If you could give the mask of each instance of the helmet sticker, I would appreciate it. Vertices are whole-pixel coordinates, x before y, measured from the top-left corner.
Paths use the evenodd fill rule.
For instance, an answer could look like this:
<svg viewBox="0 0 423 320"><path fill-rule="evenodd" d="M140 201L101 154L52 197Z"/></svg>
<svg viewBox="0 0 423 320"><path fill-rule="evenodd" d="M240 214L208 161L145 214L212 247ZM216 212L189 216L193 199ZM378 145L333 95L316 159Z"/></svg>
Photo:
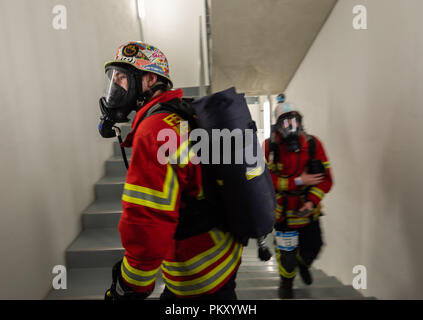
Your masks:
<svg viewBox="0 0 423 320"><path fill-rule="evenodd" d="M113 61L109 61L108 63L119 62L123 62L128 63L140 70L143 71L153 72L170 80L168 60L162 51L155 47L141 42L129 42L120 46Z"/></svg>
<svg viewBox="0 0 423 320"><path fill-rule="evenodd" d="M126 57L132 57L136 56L139 50L138 46L137 46L134 44L129 44L124 47L123 47L122 51L122 55Z"/></svg>
<svg viewBox="0 0 423 320"><path fill-rule="evenodd" d="M115 60L120 61L122 61L127 62L132 64L136 62L136 59L133 57L128 57L122 56L120 57L119 57Z"/></svg>
<svg viewBox="0 0 423 320"><path fill-rule="evenodd" d="M149 58L140 50L137 55L136 58L139 59L147 61L149 61Z"/></svg>
<svg viewBox="0 0 423 320"><path fill-rule="evenodd" d="M149 71L156 72L160 73L161 74L165 73L164 72L163 68L160 67L156 65L152 64L145 66L145 69Z"/></svg>

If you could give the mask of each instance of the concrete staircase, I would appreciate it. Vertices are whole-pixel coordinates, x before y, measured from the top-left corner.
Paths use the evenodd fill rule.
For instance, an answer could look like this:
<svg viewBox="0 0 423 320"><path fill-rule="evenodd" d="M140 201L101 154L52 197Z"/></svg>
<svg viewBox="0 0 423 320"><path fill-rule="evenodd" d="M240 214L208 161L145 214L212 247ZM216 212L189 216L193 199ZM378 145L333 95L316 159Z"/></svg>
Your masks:
<svg viewBox="0 0 423 320"><path fill-rule="evenodd" d="M106 175L96 183L95 188L96 199L82 214L83 230L66 251L67 283L67 290L52 290L46 299L103 299L105 291L111 286L111 269L114 264L123 257L124 251L121 245L120 237L117 226L122 211L121 204L121 196L125 179L126 169L122 160L118 143L114 140L114 155L105 162ZM244 250L241 267L238 272L237 283L237 293L240 300L278 299L278 288L279 282L278 267L274 257L268 262L261 262L257 257L257 247L255 241L250 240L249 244ZM363 299L364 297L350 286L345 286L334 277L328 276L322 270L312 269L314 280L313 286L305 287L298 276L294 284L296 298L301 299ZM149 299L158 299L165 286L159 274L155 289ZM130 130L130 125L122 125L122 135L125 136ZM127 150L128 158L132 152Z"/></svg>

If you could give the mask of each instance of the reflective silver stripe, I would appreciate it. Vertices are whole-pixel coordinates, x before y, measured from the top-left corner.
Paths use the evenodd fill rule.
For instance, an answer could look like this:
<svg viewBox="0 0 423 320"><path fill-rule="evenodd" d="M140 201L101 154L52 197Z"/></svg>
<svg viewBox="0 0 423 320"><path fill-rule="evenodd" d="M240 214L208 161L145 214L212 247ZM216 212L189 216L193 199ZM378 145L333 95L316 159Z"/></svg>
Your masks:
<svg viewBox="0 0 423 320"><path fill-rule="evenodd" d="M199 290L215 282L228 270L235 264L240 256L239 255L241 249L242 251L242 247L241 245L237 243L236 245L237 249L232 258L227 264L226 266L225 266L211 277L200 283L192 285L185 285L182 281L180 286L176 286L172 284L169 283L165 277L164 279L164 283L165 281L166 286L180 292L190 291L194 291ZM218 285L218 283L215 284Z"/></svg>
<svg viewBox="0 0 423 320"><path fill-rule="evenodd" d="M222 233L218 231L220 230L214 229L213 229L209 232L212 232L216 238L216 239L219 243L222 239L221 234Z"/></svg>
<svg viewBox="0 0 423 320"><path fill-rule="evenodd" d="M325 195L324 191L316 187L312 187L309 192L317 196L321 199L325 196Z"/></svg>
<svg viewBox="0 0 423 320"><path fill-rule="evenodd" d="M125 263L122 263L122 269L125 274L128 277L136 281L142 282L146 282L154 280L157 276L157 273L150 276L142 276L132 273L125 265ZM157 270L158 272L158 269Z"/></svg>
<svg viewBox="0 0 423 320"><path fill-rule="evenodd" d="M163 268L170 272L175 271L183 273L184 272L188 272L193 270L201 265L217 256L220 252L222 252L233 239L232 237L228 236L225 242L217 249L210 253L210 254L203 257L197 261L192 264L188 265L178 266L165 265L167 263L163 262Z"/></svg>
<svg viewBox="0 0 423 320"><path fill-rule="evenodd" d="M173 169L169 169L172 170L170 184L167 196L167 198L163 198L142 192L128 189L126 188L126 184L124 189L123 194L124 195L142 200L148 201L159 204L164 205L170 205L172 201L173 190L175 185L176 178L176 174L174 173Z"/></svg>

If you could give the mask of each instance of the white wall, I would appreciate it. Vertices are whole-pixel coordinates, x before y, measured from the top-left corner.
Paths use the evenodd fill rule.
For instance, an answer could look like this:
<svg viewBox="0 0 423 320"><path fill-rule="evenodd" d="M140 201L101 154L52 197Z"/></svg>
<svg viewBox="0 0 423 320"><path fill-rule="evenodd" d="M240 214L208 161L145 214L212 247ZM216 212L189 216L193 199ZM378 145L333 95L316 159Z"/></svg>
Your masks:
<svg viewBox="0 0 423 320"><path fill-rule="evenodd" d="M175 87L196 87L201 84L200 77L200 16L201 16L204 71L205 86L209 84L208 68L207 63L207 54L205 4L205 0L139 0L139 5L143 12L142 24L144 40L148 43L157 47L167 56L170 67L170 75L173 81Z"/></svg>
<svg viewBox="0 0 423 320"><path fill-rule="evenodd" d="M324 210L327 214L323 219L324 235L327 244L317 264L328 273L340 277L345 284L351 284L354 276L352 270L355 265L367 266L367 290L361 291L366 295L375 296L382 299L423 299L423 231L423 216L421 211L423 167L421 161L423 154L422 126L423 122L423 87L423 2L419 0L340 0L289 86L287 92L288 100L295 102L304 114L307 131L322 138L332 164L335 182L333 191L326 197ZM353 8L357 4L366 5L368 12L368 30L357 31L352 28Z"/></svg>
<svg viewBox="0 0 423 320"><path fill-rule="evenodd" d="M0 0L0 111L1 127L0 152L0 258L0 299L42 299L51 287L53 265L64 264L64 251L80 231L80 214L94 199L94 183L103 175L104 161L112 152L112 141L100 138L97 129L99 115L98 98L102 94L104 77L103 63L113 56L118 46L125 41L139 38L139 28L136 17L135 0L64 0L58 1ZM67 30L54 30L52 26L52 8L59 3L67 7Z"/></svg>

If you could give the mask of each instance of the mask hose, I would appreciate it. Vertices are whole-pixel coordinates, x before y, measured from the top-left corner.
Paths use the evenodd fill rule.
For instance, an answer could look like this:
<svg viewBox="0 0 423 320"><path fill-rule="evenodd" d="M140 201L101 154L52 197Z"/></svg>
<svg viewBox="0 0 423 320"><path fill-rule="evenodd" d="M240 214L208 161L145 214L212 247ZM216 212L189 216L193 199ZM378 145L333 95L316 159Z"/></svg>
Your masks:
<svg viewBox="0 0 423 320"><path fill-rule="evenodd" d="M126 170L129 167L127 158L126 153L124 147L121 146L122 141L123 143L121 136L121 131L119 127L115 126L112 127L116 134L116 136L117 136L121 151L123 160L125 164Z"/></svg>

